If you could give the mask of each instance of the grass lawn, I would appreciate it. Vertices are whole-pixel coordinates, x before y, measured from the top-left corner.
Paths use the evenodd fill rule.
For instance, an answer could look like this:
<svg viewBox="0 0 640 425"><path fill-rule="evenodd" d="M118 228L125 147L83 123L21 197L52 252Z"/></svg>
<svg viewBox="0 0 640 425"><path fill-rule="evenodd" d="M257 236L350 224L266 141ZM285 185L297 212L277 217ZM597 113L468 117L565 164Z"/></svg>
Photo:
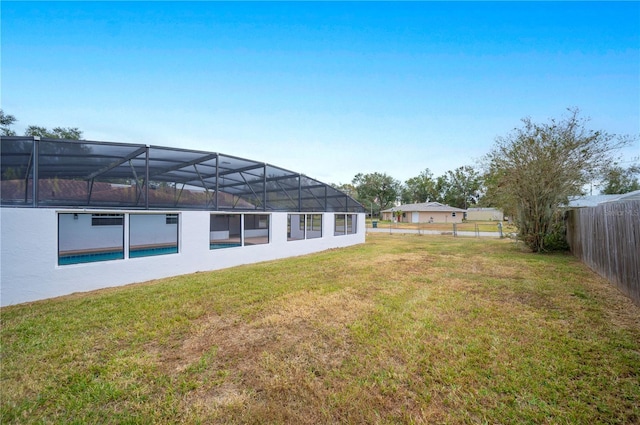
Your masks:
<svg viewBox="0 0 640 425"><path fill-rule="evenodd" d="M509 424L640 423L640 309L569 254L535 255L508 241L451 237L372 234L363 245L296 258L178 277L1 309L1 423L296 423L355 423L492 423Z"/></svg>

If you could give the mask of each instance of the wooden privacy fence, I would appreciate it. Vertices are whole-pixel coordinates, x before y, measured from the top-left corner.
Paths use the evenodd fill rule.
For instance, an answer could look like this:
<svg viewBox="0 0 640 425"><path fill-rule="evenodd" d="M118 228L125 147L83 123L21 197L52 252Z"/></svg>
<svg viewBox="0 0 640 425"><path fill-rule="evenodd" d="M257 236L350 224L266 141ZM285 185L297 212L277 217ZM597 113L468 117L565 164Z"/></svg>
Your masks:
<svg viewBox="0 0 640 425"><path fill-rule="evenodd" d="M575 209L569 211L567 222L567 237L572 253L595 271L615 285L638 305L640 305L640 201L636 200L604 203L595 207Z"/></svg>

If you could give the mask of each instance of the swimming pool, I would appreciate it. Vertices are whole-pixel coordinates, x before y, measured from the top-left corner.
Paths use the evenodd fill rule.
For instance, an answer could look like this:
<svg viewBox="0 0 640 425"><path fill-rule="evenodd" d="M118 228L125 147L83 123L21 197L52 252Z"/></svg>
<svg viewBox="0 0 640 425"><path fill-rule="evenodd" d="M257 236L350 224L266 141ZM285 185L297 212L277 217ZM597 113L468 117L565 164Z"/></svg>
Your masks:
<svg viewBox="0 0 640 425"><path fill-rule="evenodd" d="M93 262L108 261L113 260L124 259L124 251L115 251L111 252L104 252L88 253L68 255L63 255L58 257L58 265L65 265L86 263Z"/></svg>
<svg viewBox="0 0 640 425"><path fill-rule="evenodd" d="M130 249L129 258L135 258L149 256L162 255L176 253L178 252L178 246L170 246L168 247L160 247L135 249Z"/></svg>
<svg viewBox="0 0 640 425"><path fill-rule="evenodd" d="M239 243L210 243L210 248L211 250L216 249L229 248L234 247L238 247L242 246L241 243L237 242Z"/></svg>
<svg viewBox="0 0 640 425"><path fill-rule="evenodd" d="M58 260L58 265L66 265L115 260L119 260L124 259L124 251L112 251L108 252L89 252L80 254L66 255L59 255ZM131 249L129 253L129 258L135 258L178 253L178 246L172 246L170 247L161 247L137 249Z"/></svg>

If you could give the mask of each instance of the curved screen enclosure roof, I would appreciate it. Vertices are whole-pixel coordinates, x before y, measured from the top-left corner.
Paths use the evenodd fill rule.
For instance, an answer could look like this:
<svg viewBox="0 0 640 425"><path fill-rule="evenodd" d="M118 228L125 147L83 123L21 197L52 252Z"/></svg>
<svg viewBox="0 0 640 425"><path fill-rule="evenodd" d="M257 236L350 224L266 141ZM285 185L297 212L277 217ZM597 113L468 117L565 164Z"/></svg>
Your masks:
<svg viewBox="0 0 640 425"><path fill-rule="evenodd" d="M120 208L145 209L197 209L201 210L357 212L364 212L363 206L344 193L328 185L298 173L260 162L218 153L134 144L2 136L1 141L1 200L3 206Z"/></svg>

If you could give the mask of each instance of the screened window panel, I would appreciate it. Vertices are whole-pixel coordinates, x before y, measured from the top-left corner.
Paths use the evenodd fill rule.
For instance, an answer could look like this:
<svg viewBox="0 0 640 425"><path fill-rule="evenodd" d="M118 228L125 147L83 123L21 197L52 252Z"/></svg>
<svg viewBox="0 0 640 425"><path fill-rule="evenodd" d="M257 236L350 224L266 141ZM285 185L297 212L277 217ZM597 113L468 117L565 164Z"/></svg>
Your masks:
<svg viewBox="0 0 640 425"><path fill-rule="evenodd" d="M357 215L353 214L348 214L346 215L347 223L346 228L347 234L353 234L357 233Z"/></svg>
<svg viewBox="0 0 640 425"><path fill-rule="evenodd" d="M320 238L322 237L322 220L323 214L308 214L307 217L307 226L306 237L307 239Z"/></svg>
<svg viewBox="0 0 640 425"><path fill-rule="evenodd" d="M241 214L212 214L210 217L210 249L216 249L237 247L242 245L241 234Z"/></svg>
<svg viewBox="0 0 640 425"><path fill-rule="evenodd" d="M325 207L324 203L324 199L319 199L315 197L309 197L305 198L303 197L301 204L301 211L324 211Z"/></svg>
<svg viewBox="0 0 640 425"><path fill-rule="evenodd" d="M2 199L2 204L9 204L18 205L31 203L33 194L32 181L33 172L32 168L33 162L33 140L21 140L11 137L3 137L0 149L2 156L2 160L0 161L1 181L0 195Z"/></svg>
<svg viewBox="0 0 640 425"><path fill-rule="evenodd" d="M287 221L287 241L301 240L305 239L305 232L306 228L305 223L305 214L288 214Z"/></svg>
<svg viewBox="0 0 640 425"><path fill-rule="evenodd" d="M327 205L326 210L332 212L338 212L347 210L346 200L346 196L345 195L337 197L336 196L327 198Z"/></svg>
<svg viewBox="0 0 640 425"><path fill-rule="evenodd" d="M248 246L253 245L268 244L270 240L270 229L269 222L270 216L266 214L244 214L244 245Z"/></svg>
<svg viewBox="0 0 640 425"><path fill-rule="evenodd" d="M60 213L58 217L58 264L62 266L66 265L124 259L124 214Z"/></svg>
<svg viewBox="0 0 640 425"><path fill-rule="evenodd" d="M161 255L178 253L178 214L131 214L129 217L129 257L132 258Z"/></svg>
<svg viewBox="0 0 640 425"><path fill-rule="evenodd" d="M336 214L334 217L334 236L338 236L345 235L346 233L346 215L344 214Z"/></svg>

